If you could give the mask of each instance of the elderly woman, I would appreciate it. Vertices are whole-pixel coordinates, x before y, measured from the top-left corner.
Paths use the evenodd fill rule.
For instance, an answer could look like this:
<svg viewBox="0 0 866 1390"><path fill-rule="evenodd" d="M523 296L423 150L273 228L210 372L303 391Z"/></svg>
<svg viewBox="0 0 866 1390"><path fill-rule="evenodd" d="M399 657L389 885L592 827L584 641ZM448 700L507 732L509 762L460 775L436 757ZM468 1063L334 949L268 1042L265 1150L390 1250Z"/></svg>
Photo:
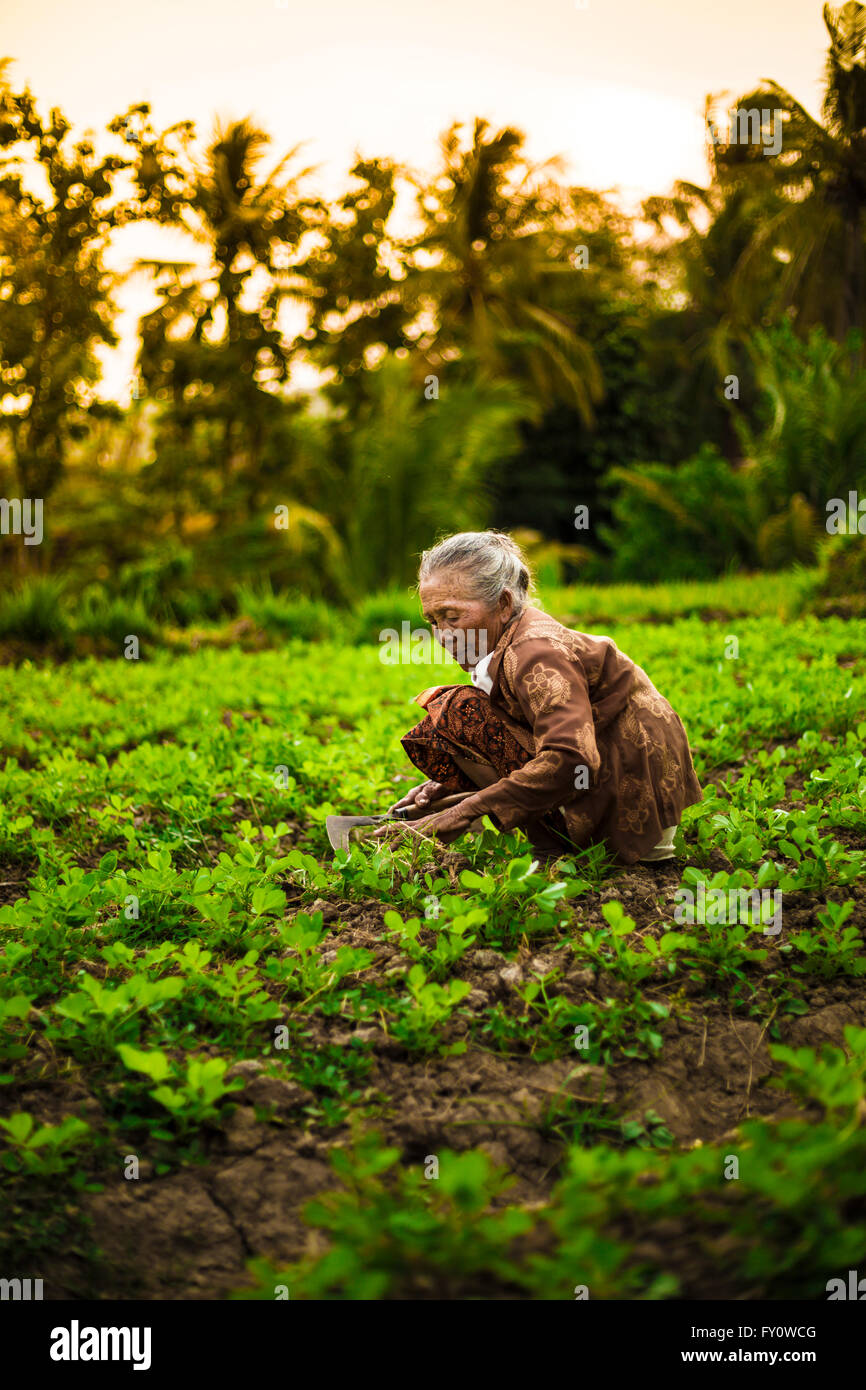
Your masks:
<svg viewBox="0 0 866 1390"><path fill-rule="evenodd" d="M427 714L401 741L410 759L427 779L394 806L420 808L454 791L470 792L460 804L413 821L414 826L450 843L486 814L502 831L521 827L538 849L562 853L603 841L626 863L673 858L673 839L684 808L702 798L682 721L645 674L611 639L572 631L528 603L530 572L521 551L508 535L488 531L454 534L423 554L419 574L419 594L424 615L438 640L471 675L472 684L434 687L416 697Z"/></svg>

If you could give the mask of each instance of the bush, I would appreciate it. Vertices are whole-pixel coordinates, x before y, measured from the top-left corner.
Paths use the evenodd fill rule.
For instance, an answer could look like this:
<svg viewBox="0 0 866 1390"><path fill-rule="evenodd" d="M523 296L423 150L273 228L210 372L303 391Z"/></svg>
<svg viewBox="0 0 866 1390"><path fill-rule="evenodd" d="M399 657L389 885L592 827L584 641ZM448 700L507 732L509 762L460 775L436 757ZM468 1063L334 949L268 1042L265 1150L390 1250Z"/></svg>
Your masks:
<svg viewBox="0 0 866 1390"><path fill-rule="evenodd" d="M821 576L816 593L817 602L816 606L819 612L840 611L840 603L845 614L866 616L866 535L840 535L829 538L825 543L821 555Z"/></svg>
<svg viewBox="0 0 866 1390"><path fill-rule="evenodd" d="M84 592L72 618L72 624L75 635L98 639L104 639L114 647L121 648L127 636L134 635L140 639L156 637L161 628L156 620L147 610L141 599L119 597L98 586L93 586Z"/></svg>
<svg viewBox="0 0 866 1390"><path fill-rule="evenodd" d="M358 644L375 643L379 641L381 631L394 628L399 634L403 622L408 620L411 630L424 625L417 595L408 590L396 589L370 595L357 604L352 623L352 640Z"/></svg>
<svg viewBox="0 0 866 1390"><path fill-rule="evenodd" d="M752 459L765 514L772 516L787 509L789 500L798 493L824 527L827 500L834 497L847 497L848 489L866 487L866 459L862 445L866 430L866 369L854 364L862 339L855 332L845 345L830 340L822 328L813 328L804 340L786 320L769 331L756 331L754 337L759 383L763 391L760 430L752 431L745 416L737 415L737 429L744 455Z"/></svg>
<svg viewBox="0 0 866 1390"><path fill-rule="evenodd" d="M0 638L15 639L39 645L51 643L67 647L70 635L69 626L63 606L64 584L55 577L38 577L23 582L0 598Z"/></svg>
<svg viewBox="0 0 866 1390"><path fill-rule="evenodd" d="M344 624L338 615L324 601L311 599L294 593L275 593L269 580L257 587L252 585L239 585L236 589L239 616L251 618L263 631L274 637L321 641L337 640L344 636Z"/></svg>
<svg viewBox="0 0 866 1390"><path fill-rule="evenodd" d="M193 555L189 549L172 545L160 547L140 558L122 565L112 586L113 593L123 598L139 601L147 611L164 619L174 616L173 607L176 595L185 587L190 586L193 564ZM197 610L193 616L200 616Z"/></svg>
<svg viewBox="0 0 866 1390"><path fill-rule="evenodd" d="M745 472L734 471L712 445L704 445L695 457L676 466L650 463L611 470L605 481L620 483L620 491L612 506L614 526L599 528L602 539L612 552L611 573L612 580L654 583L669 580L707 580L742 562L749 563L754 553L755 529L750 520L749 484Z"/></svg>

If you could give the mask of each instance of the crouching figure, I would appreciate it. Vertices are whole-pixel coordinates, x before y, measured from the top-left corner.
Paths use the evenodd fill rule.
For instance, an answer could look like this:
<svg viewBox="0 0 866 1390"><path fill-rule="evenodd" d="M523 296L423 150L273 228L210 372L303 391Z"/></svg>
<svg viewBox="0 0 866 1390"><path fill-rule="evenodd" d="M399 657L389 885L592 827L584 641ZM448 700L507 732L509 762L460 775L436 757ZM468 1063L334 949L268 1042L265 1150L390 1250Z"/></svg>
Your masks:
<svg viewBox="0 0 866 1390"><path fill-rule="evenodd" d="M419 575L420 605L437 641L470 673L471 684L430 687L416 698L426 714L401 740L404 750L426 779L392 807L422 807L454 792L470 792L460 804L412 821L413 827L451 843L486 815L503 831L521 827L539 851L564 854L602 841L624 863L672 858L675 832L685 807L702 799L683 723L646 674L608 638L571 630L530 604L531 574L521 550L508 535L489 531L454 534L423 553ZM394 822L376 833L394 834Z"/></svg>

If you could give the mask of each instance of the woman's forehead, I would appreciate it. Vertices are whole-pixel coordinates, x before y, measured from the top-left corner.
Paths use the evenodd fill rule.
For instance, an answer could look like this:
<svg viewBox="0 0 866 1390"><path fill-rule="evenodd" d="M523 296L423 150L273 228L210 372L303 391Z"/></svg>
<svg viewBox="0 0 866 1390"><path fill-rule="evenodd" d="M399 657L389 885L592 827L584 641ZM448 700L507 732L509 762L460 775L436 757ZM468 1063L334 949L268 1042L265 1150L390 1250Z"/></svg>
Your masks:
<svg viewBox="0 0 866 1390"><path fill-rule="evenodd" d="M473 601L471 596L467 591L466 577L456 573L452 575L433 575L419 583L419 595L423 605L441 605L450 601L457 601L463 603Z"/></svg>

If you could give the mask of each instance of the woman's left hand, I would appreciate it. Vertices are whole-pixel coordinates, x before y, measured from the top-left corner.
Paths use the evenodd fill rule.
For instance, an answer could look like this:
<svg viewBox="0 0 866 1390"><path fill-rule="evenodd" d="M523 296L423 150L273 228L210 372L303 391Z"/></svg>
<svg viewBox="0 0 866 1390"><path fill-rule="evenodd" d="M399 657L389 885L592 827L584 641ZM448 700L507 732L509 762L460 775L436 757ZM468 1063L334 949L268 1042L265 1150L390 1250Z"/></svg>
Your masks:
<svg viewBox="0 0 866 1390"><path fill-rule="evenodd" d="M387 840L392 847L398 842L398 838L407 832L412 833L419 832L426 837L433 836L447 844L452 842L465 832L476 817L460 804L440 812L413 820L390 822L376 829L371 838Z"/></svg>

